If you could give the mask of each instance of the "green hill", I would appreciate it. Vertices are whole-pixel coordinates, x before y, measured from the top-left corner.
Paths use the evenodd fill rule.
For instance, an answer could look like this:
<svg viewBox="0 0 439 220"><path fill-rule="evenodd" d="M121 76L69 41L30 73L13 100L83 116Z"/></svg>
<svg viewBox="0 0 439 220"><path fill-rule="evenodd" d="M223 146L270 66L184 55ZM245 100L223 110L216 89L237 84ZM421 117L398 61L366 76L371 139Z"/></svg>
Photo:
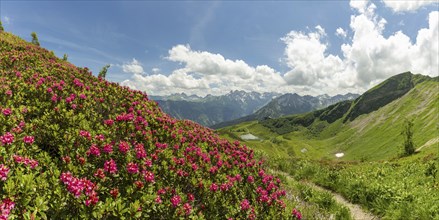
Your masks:
<svg viewBox="0 0 439 220"><path fill-rule="evenodd" d="M269 103L258 110L252 114L248 115L244 117L229 121L227 121L211 126L211 128L217 129L229 126L250 121L266 119L267 118L278 118L287 115L289 115L310 112L317 109L321 109L336 103L347 100L351 100L356 98L360 95L350 93L343 95L330 96L326 95L322 95L314 97L308 95L302 96L295 94L288 93L272 99Z"/></svg>
<svg viewBox="0 0 439 220"><path fill-rule="evenodd" d="M248 122L217 130L223 137L241 140L266 158L272 169L280 170L296 180L311 182L340 194L351 202L358 204L383 219L439 219L439 86L438 77L433 78L409 73L404 73L390 78L353 101L340 102L325 109L305 114L288 116L282 118ZM414 141L417 151L414 155L401 157L403 149L403 126L405 118L413 121Z"/></svg>
<svg viewBox="0 0 439 220"><path fill-rule="evenodd" d="M402 125L405 119L414 121L414 141L418 148L429 142L435 142L439 135L438 108L439 102L437 78L431 78L427 76L404 73L392 77L366 92L355 100L341 102L321 110L299 115L294 115L276 119L270 119L245 123L218 130L227 136L237 137L245 133L252 133L263 140L247 141L250 146L254 145L262 149L266 146L272 146L269 151L280 151L285 155L292 154L312 158L322 158L335 159L334 153L342 152L346 155L341 160L376 160L396 157L400 152L403 138L400 134L402 130Z"/></svg>
<svg viewBox="0 0 439 220"><path fill-rule="evenodd" d="M220 138L211 130L189 121L176 120L163 113L154 101L150 101L147 95L94 76L87 68L79 68L54 56L53 52L27 42L9 33L0 32L0 219L192 219L245 218L274 219L291 219L292 202L284 200L285 192L280 186L281 181L264 171L264 164L255 157L253 150L236 142L229 142Z"/></svg>

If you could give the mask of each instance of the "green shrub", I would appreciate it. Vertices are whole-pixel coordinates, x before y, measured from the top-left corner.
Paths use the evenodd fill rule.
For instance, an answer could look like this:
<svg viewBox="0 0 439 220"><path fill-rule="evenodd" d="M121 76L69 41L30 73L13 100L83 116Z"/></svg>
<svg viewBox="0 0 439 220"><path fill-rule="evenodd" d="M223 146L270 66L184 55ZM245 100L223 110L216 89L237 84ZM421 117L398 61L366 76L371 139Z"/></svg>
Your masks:
<svg viewBox="0 0 439 220"><path fill-rule="evenodd" d="M401 133L402 137L403 135L404 143L403 141L404 156L408 156L413 154L415 151L415 146L413 140L413 122L409 120L405 119L404 121L403 130Z"/></svg>
<svg viewBox="0 0 439 220"><path fill-rule="evenodd" d="M36 33L34 32L31 33L32 40L32 44L37 45L35 46L40 46L40 44Z"/></svg>

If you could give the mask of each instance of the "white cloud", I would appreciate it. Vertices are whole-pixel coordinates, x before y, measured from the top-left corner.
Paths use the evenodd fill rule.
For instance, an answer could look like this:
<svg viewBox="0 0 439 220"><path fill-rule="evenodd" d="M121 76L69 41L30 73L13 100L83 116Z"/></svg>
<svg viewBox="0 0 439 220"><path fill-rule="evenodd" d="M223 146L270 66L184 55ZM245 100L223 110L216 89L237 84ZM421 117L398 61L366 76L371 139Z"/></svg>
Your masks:
<svg viewBox="0 0 439 220"><path fill-rule="evenodd" d="M347 62L354 67L355 72L357 76L357 84L366 88L374 84L374 81L379 81L397 73L408 71L419 73L428 74L433 76L437 75L438 65L437 59L438 57L438 33L437 24L438 26L437 12L431 12L429 18L429 28L419 30L416 42L413 44L408 36L399 31L386 38L382 33L385 27L386 21L373 13L368 13L373 11L369 10L369 12L363 13L351 17L351 22L350 26L354 33L352 43L343 45L342 50Z"/></svg>
<svg viewBox="0 0 439 220"><path fill-rule="evenodd" d="M134 74L133 78L122 82L122 84L137 89L146 91L154 95L159 95L184 92L191 94L203 95L210 94L223 94L233 90L240 90L264 92L275 91L280 91L284 92L291 91L292 87L287 85L281 74L268 66L264 65L253 67L241 60L232 60L224 58L222 55L210 53L205 51L195 51L191 49L189 45L178 45L169 50L169 55L166 59L183 64L183 68L178 69L167 75L157 73L152 75L143 76L139 74Z"/></svg>
<svg viewBox="0 0 439 220"><path fill-rule="evenodd" d="M140 74L144 73L143 67L141 65L137 60L133 58L132 62L128 63L122 65L122 68L125 73L129 73Z"/></svg>
<svg viewBox="0 0 439 220"><path fill-rule="evenodd" d="M387 36L383 36L387 21L375 13L376 7L373 3L366 1L351 1L350 4L355 14L351 16L349 29L338 28L335 34L347 40L340 48L342 56L335 55L328 52L327 33L323 27L318 26L306 32L298 31L291 31L281 39L285 43L284 60L290 70L283 74L266 65L252 67L242 60L230 60L219 54L194 50L188 45L177 45L171 48L168 52L167 60L180 63L182 67L166 74L154 68L151 75L144 75L142 64L135 59L130 63L122 65L124 72L134 73L131 79L126 80L121 84L145 91L152 95L164 95L183 92L202 96L208 94L220 95L232 90L241 90L263 92L294 92L315 95L326 93L332 95L350 92L360 93L393 75L407 71L437 76L439 67L438 22L439 24L438 11L430 12L428 19L428 27L419 30L416 39L412 39L402 32L398 31ZM347 32L351 33L353 38L347 38Z"/></svg>
<svg viewBox="0 0 439 220"><path fill-rule="evenodd" d="M340 27L336 29L336 36L341 36L339 37L346 38L347 36L347 31L346 31L342 28Z"/></svg>
<svg viewBox="0 0 439 220"><path fill-rule="evenodd" d="M437 76L439 67L438 60L439 53L438 48L438 11L431 12L429 16L429 27L418 31L416 41L412 43L409 37L400 31L394 33L388 37L382 36L387 21L375 14L376 5L364 1L351 1L351 7L359 13L352 16L350 25L353 35L351 42L343 44L341 48L343 58L327 53L327 43L325 43L325 34L321 27L316 27L316 31L307 33L292 31L282 39L286 45L285 54L285 60L291 70L285 74L285 78L289 84L302 85L331 94L353 91L362 92L379 82L395 74L407 71ZM336 33L342 33L342 29Z"/></svg>
<svg viewBox="0 0 439 220"><path fill-rule="evenodd" d="M351 0L350 3L350 7L357 10L361 13L365 13L368 7L367 8L368 2L368 0Z"/></svg>
<svg viewBox="0 0 439 220"><path fill-rule="evenodd" d="M437 5L439 2L438 0L404 0L406 1L400 0L383 0L384 4L395 12L411 12L415 11L420 8L425 6L435 4Z"/></svg>
<svg viewBox="0 0 439 220"><path fill-rule="evenodd" d="M152 73L156 74L160 72L161 70L158 68L152 68L151 72L152 70Z"/></svg>
<svg viewBox="0 0 439 220"><path fill-rule="evenodd" d="M438 76L439 62L439 11L434 11L429 14L429 24L428 28L424 28L419 31L416 40L416 44L412 46L411 51L412 57L412 65L413 71L418 72L425 73L425 72L429 73L433 76Z"/></svg>
<svg viewBox="0 0 439 220"><path fill-rule="evenodd" d="M311 88L310 94L316 91L323 91L332 94L338 93L341 89L344 92L352 92L357 91L352 88L354 85L352 77L347 74L348 67L345 62L340 57L330 54L326 55L327 43L322 42L326 35L324 29L317 25L315 32L306 33L293 31L288 34L282 39L286 45L285 53L287 65L292 69L283 76L289 84L299 86L306 86Z"/></svg>

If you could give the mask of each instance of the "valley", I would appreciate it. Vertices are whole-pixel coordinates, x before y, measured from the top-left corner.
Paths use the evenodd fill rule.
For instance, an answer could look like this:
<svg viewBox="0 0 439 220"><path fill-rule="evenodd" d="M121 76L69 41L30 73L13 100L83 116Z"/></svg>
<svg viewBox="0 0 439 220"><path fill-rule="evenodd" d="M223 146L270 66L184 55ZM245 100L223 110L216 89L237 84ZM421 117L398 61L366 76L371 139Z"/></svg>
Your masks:
<svg viewBox="0 0 439 220"><path fill-rule="evenodd" d="M224 95L217 96L209 95L205 97L201 97L193 95L189 96L185 94L175 94L167 96L155 96L150 97L157 102L163 111L178 119L188 119L196 122L204 126L207 126L215 129L236 123L266 118L277 118L285 115L309 112L314 110L323 108L341 101L354 99L359 96L356 94L350 94L331 96L326 95L314 96L293 94L265 93L238 91L231 91Z"/></svg>
<svg viewBox="0 0 439 220"><path fill-rule="evenodd" d="M437 94L439 83L437 78L430 78L409 73L404 73L395 76L366 92L355 100L337 104L315 112L263 120L246 122L219 129L218 133L229 139L236 139L253 148L269 163L271 168L285 173L296 181L308 181L340 194L352 203L358 204L380 218L389 219L438 219L439 185L439 142L439 120L438 115L439 98ZM407 119L413 123L413 141L417 149L414 155L404 156L402 131ZM371 111L363 108L362 112L352 112L363 102L367 102L367 97L374 97L374 102L383 104ZM391 89L397 91L392 84L405 92L389 99L385 90ZM258 137L258 139L243 139L242 135L251 135ZM351 120L352 115L356 116Z"/></svg>

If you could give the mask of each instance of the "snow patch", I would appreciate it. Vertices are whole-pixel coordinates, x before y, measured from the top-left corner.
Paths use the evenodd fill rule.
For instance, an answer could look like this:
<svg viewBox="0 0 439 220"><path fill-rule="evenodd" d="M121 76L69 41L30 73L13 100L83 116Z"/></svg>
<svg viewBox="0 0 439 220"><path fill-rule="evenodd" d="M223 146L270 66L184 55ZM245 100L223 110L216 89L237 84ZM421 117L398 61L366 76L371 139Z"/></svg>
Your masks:
<svg viewBox="0 0 439 220"><path fill-rule="evenodd" d="M244 140L258 140L260 139L256 136L250 133L249 134L241 135L240 138Z"/></svg>
<svg viewBox="0 0 439 220"><path fill-rule="evenodd" d="M344 156L344 153L337 153L334 155L338 158L340 158Z"/></svg>

